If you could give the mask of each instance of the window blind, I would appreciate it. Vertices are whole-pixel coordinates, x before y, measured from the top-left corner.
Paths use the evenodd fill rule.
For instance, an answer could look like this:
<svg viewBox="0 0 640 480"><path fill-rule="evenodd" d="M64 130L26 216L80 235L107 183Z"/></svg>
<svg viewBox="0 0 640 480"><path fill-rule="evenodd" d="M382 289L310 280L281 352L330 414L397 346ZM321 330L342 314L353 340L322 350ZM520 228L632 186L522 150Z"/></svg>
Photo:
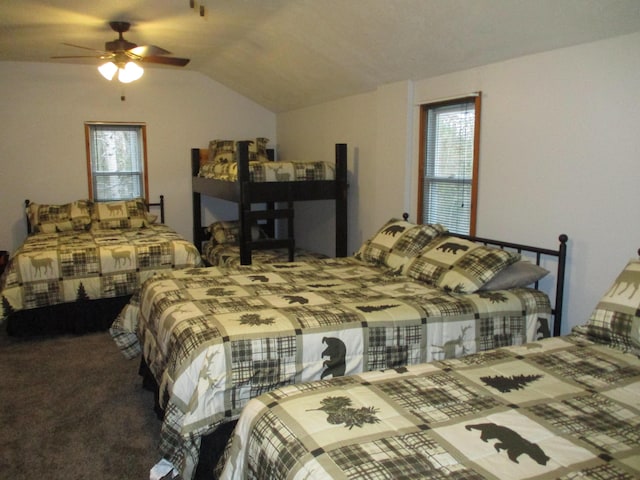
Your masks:
<svg viewBox="0 0 640 480"><path fill-rule="evenodd" d="M98 201L117 200L144 197L143 184L143 143L142 126L136 125L90 125L91 166L92 170L93 198Z"/></svg>
<svg viewBox="0 0 640 480"><path fill-rule="evenodd" d="M443 105L435 105L427 109L424 136L426 143L425 148L422 208L424 223L440 223L446 226L451 232L468 234L470 229L472 184L473 180L475 113L475 99L463 99L454 103L448 102Z"/></svg>

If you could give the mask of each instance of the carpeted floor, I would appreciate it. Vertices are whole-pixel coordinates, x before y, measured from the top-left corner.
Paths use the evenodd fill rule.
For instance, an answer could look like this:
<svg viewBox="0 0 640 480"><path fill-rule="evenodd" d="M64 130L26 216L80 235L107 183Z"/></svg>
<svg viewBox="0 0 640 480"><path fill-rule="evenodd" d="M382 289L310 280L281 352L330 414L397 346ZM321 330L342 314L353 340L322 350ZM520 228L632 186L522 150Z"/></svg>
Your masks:
<svg viewBox="0 0 640 480"><path fill-rule="evenodd" d="M0 333L0 475L3 479L20 480L43 479L55 480L88 479L149 479L149 469L159 460L157 445L161 425L153 410L153 394L142 388L138 370L138 360L125 360L106 331L86 335L36 339L14 339Z"/></svg>

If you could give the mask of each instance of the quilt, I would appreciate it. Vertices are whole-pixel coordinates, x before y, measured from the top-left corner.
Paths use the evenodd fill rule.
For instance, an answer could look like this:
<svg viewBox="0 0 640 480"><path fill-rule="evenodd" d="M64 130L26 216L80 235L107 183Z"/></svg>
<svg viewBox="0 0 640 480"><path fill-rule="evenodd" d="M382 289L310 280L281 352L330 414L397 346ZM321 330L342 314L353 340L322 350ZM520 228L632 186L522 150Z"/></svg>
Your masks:
<svg viewBox="0 0 640 480"><path fill-rule="evenodd" d="M335 180L335 165L325 162L293 162L249 161L249 168L250 182L278 182L301 181ZM197 176L228 181L238 181L237 161L214 161L203 164Z"/></svg>
<svg viewBox="0 0 640 480"><path fill-rule="evenodd" d="M184 478L190 478L197 463L201 436L213 432L220 423L236 418L250 399L285 385L425 362L452 358L505 345L523 344L548 331L551 309L548 297L540 291L525 288L458 294L438 288L348 256L310 263L300 262L253 265L231 268L214 267L167 272L147 281L113 324L111 334L125 355L131 359L141 353L159 383L161 403L165 410L160 446L162 455L180 470Z"/></svg>
<svg viewBox="0 0 640 480"><path fill-rule="evenodd" d="M215 241L205 242L202 255L205 262L212 266L237 267L241 265L240 258L240 250L238 245L222 244L217 244ZM288 249L282 248L283 249L252 250L252 263L281 263L288 262ZM313 252L298 248L294 251L294 261L311 262L327 258L327 256L319 253Z"/></svg>
<svg viewBox="0 0 640 480"><path fill-rule="evenodd" d="M163 270L200 266L201 259L196 247L165 224L151 224L143 228L127 229L92 229L85 231L74 230L30 235L23 244L11 257L10 262L1 279L0 288L2 318L18 310L38 308L62 303L130 295L137 290L143 281Z"/></svg>
<svg viewBox="0 0 640 480"><path fill-rule="evenodd" d="M591 341L576 334L507 347L460 358L283 387L252 400L243 411L219 469L222 479L380 479L384 478L459 479L640 479L640 360L637 356Z"/></svg>

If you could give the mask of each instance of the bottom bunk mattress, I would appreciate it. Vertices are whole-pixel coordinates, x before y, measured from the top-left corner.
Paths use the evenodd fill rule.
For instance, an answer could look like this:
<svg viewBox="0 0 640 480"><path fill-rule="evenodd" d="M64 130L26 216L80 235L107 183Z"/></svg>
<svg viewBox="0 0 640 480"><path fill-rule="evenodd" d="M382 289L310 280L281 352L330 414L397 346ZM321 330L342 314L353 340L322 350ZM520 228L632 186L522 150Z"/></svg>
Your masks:
<svg viewBox="0 0 640 480"><path fill-rule="evenodd" d="M518 345L537 338L539 331L548 332L551 314L550 299L542 292L527 288L455 294L351 257L328 259L314 263L257 264L235 268L214 267L170 272L148 280L111 327L111 334L125 355L132 358L141 353L160 387L160 402L165 411L160 446L162 456L176 467L187 480L197 464L201 437L211 433L222 423L235 419L250 399L284 385L387 368L398 368L427 361L446 359L506 345Z"/></svg>
<svg viewBox="0 0 640 480"><path fill-rule="evenodd" d="M284 387L261 396L246 405L218 470L221 479L380 479L384 478L463 479L640 479L640 358L572 334L515 347L508 347L461 358Z"/></svg>
<svg viewBox="0 0 640 480"><path fill-rule="evenodd" d="M208 241L204 246L202 255L205 262L211 266L236 267L241 265L240 254L240 248L238 245L224 244L216 244ZM279 249L253 250L251 256L252 263L260 264L269 263L283 263L289 261L289 251L285 248ZM294 252L294 261L311 262L328 258L328 256L323 254L302 249L296 248Z"/></svg>

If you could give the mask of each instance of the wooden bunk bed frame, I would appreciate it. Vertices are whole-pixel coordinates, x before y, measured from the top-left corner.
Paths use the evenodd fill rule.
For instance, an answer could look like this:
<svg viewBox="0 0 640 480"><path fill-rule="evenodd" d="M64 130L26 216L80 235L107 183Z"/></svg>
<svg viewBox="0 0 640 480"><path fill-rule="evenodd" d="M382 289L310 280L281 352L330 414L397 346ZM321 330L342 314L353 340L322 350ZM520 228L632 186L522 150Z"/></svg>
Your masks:
<svg viewBox="0 0 640 480"><path fill-rule="evenodd" d="M289 248L289 260L293 260L295 245L293 228L294 202L316 200L335 200L335 231L336 257L347 257L347 145L340 143L335 145L335 180L326 180L271 182L250 182L248 141L239 141L238 146L238 181L229 181L198 177L201 164L208 159L208 149L193 148L191 152L192 168L193 214L193 241L199 249L206 238L205 229L202 224L201 196L203 195L238 203L238 217L240 224L240 255L242 264L251 264L251 250L281 248ZM276 219L286 219L288 223L287 237L283 239L274 238L252 241L251 236L251 226L259 221L267 221L271 226ZM266 210L252 210L252 204L266 204ZM276 207L276 203L286 203L286 208ZM269 158L273 160L272 153Z"/></svg>

